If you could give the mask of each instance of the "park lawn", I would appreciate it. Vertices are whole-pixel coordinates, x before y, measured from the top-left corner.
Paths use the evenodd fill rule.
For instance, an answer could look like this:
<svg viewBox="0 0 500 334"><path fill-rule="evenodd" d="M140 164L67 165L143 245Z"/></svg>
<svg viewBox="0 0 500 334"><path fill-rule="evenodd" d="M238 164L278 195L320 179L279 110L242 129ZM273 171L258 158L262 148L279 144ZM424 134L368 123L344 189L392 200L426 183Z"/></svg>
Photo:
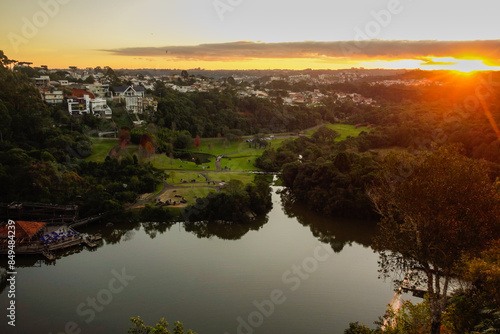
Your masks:
<svg viewBox="0 0 500 334"><path fill-rule="evenodd" d="M246 139L250 139L253 137L245 137L242 142L237 141L233 142L224 141L224 138L204 138L200 139L201 146L197 148L190 148L189 150L193 153L205 153L217 156L223 155L227 156L246 155L261 155L264 150L265 149L255 148L250 143L246 142ZM273 146L280 144L282 140L272 140L271 142ZM212 145L210 148L210 143Z"/></svg>
<svg viewBox="0 0 500 334"><path fill-rule="evenodd" d="M255 177L255 175L250 173L232 173L226 172L228 173L220 172L216 172L212 173L208 173L207 175L211 180L216 181L223 181L228 182L231 180L240 180L243 184L252 183Z"/></svg>
<svg viewBox="0 0 500 334"><path fill-rule="evenodd" d="M201 171L206 170L215 170L215 157L210 163L206 163L201 165L197 165L193 162L183 161L179 159L171 159L164 154L155 154L150 160L154 167L159 169L172 170L170 169L177 170L197 170ZM205 168L202 167L205 166Z"/></svg>
<svg viewBox="0 0 500 334"><path fill-rule="evenodd" d="M201 174L198 178L199 173L195 172L191 172L178 170L174 171L166 171L169 176L166 180L169 184L180 184L184 180L190 183L190 181L194 179L197 182L203 182L206 180L205 179Z"/></svg>
<svg viewBox="0 0 500 334"><path fill-rule="evenodd" d="M104 161L108 154L111 149L118 144L117 140L97 138L91 138L92 146L92 154L88 157L84 159L88 161L99 162L100 162Z"/></svg>
<svg viewBox="0 0 500 334"><path fill-rule="evenodd" d="M92 153L89 157L85 158L86 161L99 162L104 162L104 161L108 155L109 151L118 144L118 139L91 138L92 146ZM138 146L132 144L127 146L125 150L125 155L132 155L137 152Z"/></svg>
<svg viewBox="0 0 500 334"><path fill-rule="evenodd" d="M197 148L190 148L190 152L201 153L205 153L217 156L225 154L233 154L237 153L242 150L248 148L248 144L244 141L241 142L237 141L232 142L228 141L224 138L200 138L200 146Z"/></svg>
<svg viewBox="0 0 500 334"><path fill-rule="evenodd" d="M324 125L336 131L340 134L340 137L336 139L339 141L345 140L348 136L355 137L359 136L360 133L364 131L368 132L373 128L363 127L359 127L357 128L353 125L335 123L337 124L328 123ZM313 130L311 130L304 133L306 135L311 135L317 131L317 129Z"/></svg>
<svg viewBox="0 0 500 334"><path fill-rule="evenodd" d="M258 155L254 155L256 156L250 156L236 157L226 158L226 157L221 159L221 166L223 169L227 167L232 171L253 171L258 170L260 169L254 166L254 165ZM263 153L261 151L261 153L259 155Z"/></svg>
<svg viewBox="0 0 500 334"><path fill-rule="evenodd" d="M217 191L213 188L207 187L196 187L194 188L190 187L185 188L178 188L169 190L163 194L160 198L163 201L170 199L173 201L179 201L180 198L174 196L177 195L183 197L187 201L187 205L191 205L195 204L196 198L203 198L207 197L209 193L213 193ZM170 205L169 208L173 208Z"/></svg>
<svg viewBox="0 0 500 334"><path fill-rule="evenodd" d="M158 194L164 189L165 185L163 182L161 182L156 186L155 193L154 191L153 195L157 195Z"/></svg>

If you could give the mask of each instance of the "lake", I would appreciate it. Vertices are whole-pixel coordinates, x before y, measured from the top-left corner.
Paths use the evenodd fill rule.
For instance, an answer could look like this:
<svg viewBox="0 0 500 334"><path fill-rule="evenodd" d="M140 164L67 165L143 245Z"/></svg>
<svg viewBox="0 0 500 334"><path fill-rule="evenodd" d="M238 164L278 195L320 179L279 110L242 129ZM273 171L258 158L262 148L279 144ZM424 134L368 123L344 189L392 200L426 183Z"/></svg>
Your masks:
<svg viewBox="0 0 500 334"><path fill-rule="evenodd" d="M140 315L148 325L154 325L163 316L172 326L175 321L183 321L185 330L190 329L200 334L250 333L342 333L351 321L359 321L371 326L384 311L394 294L391 282L378 279L377 255L369 246L376 229L374 222L323 218L297 205L285 209L277 191L280 187L273 187L273 208L265 218L248 225L161 224L150 223L136 224L128 223L111 227L92 225L78 230L92 233L101 232L105 241L94 252L82 247L73 249L52 264L30 258L16 257L16 329L7 325L7 291L5 284L1 286L0 305L3 312L0 333L126 333L131 324L128 318Z"/></svg>

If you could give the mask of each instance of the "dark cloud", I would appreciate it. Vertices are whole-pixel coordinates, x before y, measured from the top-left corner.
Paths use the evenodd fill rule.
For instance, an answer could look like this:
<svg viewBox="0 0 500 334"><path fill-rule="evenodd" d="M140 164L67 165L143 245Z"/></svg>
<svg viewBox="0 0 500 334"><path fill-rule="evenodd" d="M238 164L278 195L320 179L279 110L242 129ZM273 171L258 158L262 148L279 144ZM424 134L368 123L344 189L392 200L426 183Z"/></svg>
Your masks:
<svg viewBox="0 0 500 334"><path fill-rule="evenodd" d="M272 43L249 42L245 41L226 43L203 44L190 46L143 47L100 50L117 55L143 57L168 57L177 60L214 61L225 61L279 58L303 58L334 59L343 60L347 58L358 60L368 59L373 60L416 59L424 59L428 62L431 57L453 57L459 59L482 59L487 60L489 64L495 64L500 65L500 40L454 41L437 41L431 40L417 41L395 40L362 40L356 41L319 42L315 41Z"/></svg>

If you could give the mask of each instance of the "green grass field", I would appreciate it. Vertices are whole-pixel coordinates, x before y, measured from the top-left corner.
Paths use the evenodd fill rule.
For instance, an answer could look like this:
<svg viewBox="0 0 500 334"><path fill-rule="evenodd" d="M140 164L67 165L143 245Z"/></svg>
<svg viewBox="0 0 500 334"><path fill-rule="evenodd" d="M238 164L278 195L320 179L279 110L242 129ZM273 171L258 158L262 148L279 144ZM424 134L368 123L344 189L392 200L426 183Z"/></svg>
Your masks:
<svg viewBox="0 0 500 334"><path fill-rule="evenodd" d="M92 144L92 154L84 160L98 162L100 162L104 161L109 152L113 147L117 145L118 141L116 140L96 138L92 138L91 140Z"/></svg>
<svg viewBox="0 0 500 334"><path fill-rule="evenodd" d="M364 127L360 127L356 128L355 126L347 124L336 124L328 123L324 125L328 126L327 127L336 131L341 135L339 136L341 137L337 138L337 141L345 140L348 136L355 137L356 137L363 131L369 132L372 128ZM304 133L306 135L311 135L317 130L311 130Z"/></svg>
<svg viewBox="0 0 500 334"><path fill-rule="evenodd" d="M213 193L217 191L213 188L205 187L187 187L183 188L177 188L174 190L170 190L161 196L161 201L165 201L169 199L177 201L180 199L174 195L182 196L187 201L187 205L191 205L195 203L196 198L202 198L206 197L209 193Z"/></svg>
<svg viewBox="0 0 500 334"><path fill-rule="evenodd" d="M190 172L184 171L178 170L180 171L166 171L169 175L167 179L165 180L170 184L175 184L182 183L185 179L188 183L189 182L194 179L198 182L202 182L206 179L202 176L198 177L199 173L195 172Z"/></svg>
<svg viewBox="0 0 500 334"><path fill-rule="evenodd" d="M214 162L204 164L200 165L197 165L193 162L183 161L179 159L171 159L164 154L157 154L148 160L153 164L153 166L160 169L171 170L197 170L201 171L206 170L215 170L215 166ZM205 166L205 168L202 167Z"/></svg>
<svg viewBox="0 0 500 334"><path fill-rule="evenodd" d="M193 147L189 150L194 153L207 153L214 156L225 155L221 162L222 168L227 167L234 171L245 171L258 170L254 165L256 158L262 154L264 150L259 148L255 149L248 143L244 140L251 137L248 136L242 141L229 142L223 138L200 138L200 147L196 148ZM182 170L211 171L215 171L215 158L209 163L197 165L193 162L176 159L171 159L164 154L157 154L148 160L157 168L168 170ZM104 161L109 152L118 142L116 139L112 139L92 138L93 152L86 160L91 161L100 162ZM353 125L341 124L333 124L329 123L325 125L341 134L337 141L346 139L349 136L356 137L363 131L370 131L372 128L364 127L355 128ZM287 138L279 138L270 141L272 147L277 148ZM137 150L137 145L129 145L126 150L127 154L134 154ZM302 134L309 136L313 134L316 130L311 130ZM290 138L298 138L296 135Z"/></svg>
<svg viewBox="0 0 500 334"><path fill-rule="evenodd" d="M241 173L229 172L200 172L200 173L196 172L176 170L170 170L166 172L170 175L166 179L167 182L176 186L189 187L197 187L201 185L198 183L206 183L206 179L201 173L204 173L210 180L215 181L228 181L234 179L240 180L244 183L248 183L252 182L254 178L254 174L242 172ZM192 179L196 181L196 183L191 183ZM187 183L183 183L183 181L187 181Z"/></svg>
<svg viewBox="0 0 500 334"><path fill-rule="evenodd" d="M250 146L245 140L252 137L246 137L243 141L230 142L222 138L200 138L201 147L189 149L193 153L207 153L214 156L209 163L198 165L190 161L183 161L179 159L171 159L164 154L157 154L148 159L156 168L163 169L169 175L166 179L167 183L175 185L176 189L169 189L161 196L162 200L170 199L175 200L175 195L183 196L189 204L194 204L196 198L204 198L210 193L216 191L213 187L209 187L201 173L205 173L212 181L222 181L239 180L246 184L253 182L255 175L244 172L258 170L254 165L256 158L263 153L264 149L256 149ZM119 143L117 139L92 138L93 151L86 161L103 162L111 149ZM338 140L343 140L350 136L356 137L363 131L368 131L372 129L365 127L356 128L352 125L340 124L326 124L326 126L340 133ZM295 139L299 136L290 136L291 133L284 133L281 137L270 141L271 147L278 148L283 141L289 138ZM215 172L215 156L224 155L221 161L222 172ZM137 152L138 145L128 145L125 154L131 155ZM163 189L163 182L155 190L154 195L160 193ZM317 130L311 130L301 134L309 137ZM224 171L225 166L229 168L231 172ZM188 183L181 183L184 179ZM194 180L199 183L190 183Z"/></svg>
<svg viewBox="0 0 500 334"><path fill-rule="evenodd" d="M92 146L92 153L89 157L85 158L86 161L99 162L103 162L108 155L109 151L119 143L117 139L92 138L91 137ZM138 146L136 145L129 145L126 149L126 154L134 154L137 150Z"/></svg>
<svg viewBox="0 0 500 334"><path fill-rule="evenodd" d="M216 181L223 181L227 182L231 180L239 180L243 182L245 184L253 182L254 178L254 174L246 173L230 173L219 172L215 173L208 173L207 175L211 180Z"/></svg>

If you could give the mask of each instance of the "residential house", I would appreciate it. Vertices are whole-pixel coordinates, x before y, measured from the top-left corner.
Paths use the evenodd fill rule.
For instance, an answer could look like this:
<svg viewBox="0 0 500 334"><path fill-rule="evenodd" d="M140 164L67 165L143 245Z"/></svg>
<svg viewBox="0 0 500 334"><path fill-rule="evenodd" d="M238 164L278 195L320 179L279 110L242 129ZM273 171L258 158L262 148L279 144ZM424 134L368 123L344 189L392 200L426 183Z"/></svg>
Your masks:
<svg viewBox="0 0 500 334"><path fill-rule="evenodd" d="M112 115L112 111L110 107L107 104L106 99L98 98L94 99L90 99L90 109L93 114L104 118L111 119Z"/></svg>
<svg viewBox="0 0 500 334"><path fill-rule="evenodd" d="M68 107L68 111L71 116L76 116L86 114L90 114L90 110L89 101L90 99L87 94L86 98L69 98L67 99Z"/></svg>
<svg viewBox="0 0 500 334"><path fill-rule="evenodd" d="M156 101L151 97L146 97L144 98L143 99L143 107L144 111L151 112L156 112L157 110L158 105L158 101Z"/></svg>
<svg viewBox="0 0 500 334"><path fill-rule="evenodd" d="M111 108L107 104L106 99L96 98L94 94L85 90L81 89L71 89L71 98L68 98L68 111L70 115L75 115L92 114L101 117L110 119L112 116L112 112Z"/></svg>
<svg viewBox="0 0 500 334"><path fill-rule="evenodd" d="M144 109L143 104L143 99L145 96L145 92L144 87L140 86L119 86L114 88L115 95L114 97L125 104L125 109L129 112L137 114L142 113Z"/></svg>
<svg viewBox="0 0 500 334"><path fill-rule="evenodd" d="M110 88L108 84L96 83L95 84L89 85L89 91L93 93L96 98L99 98L112 99L113 95L109 88Z"/></svg>
<svg viewBox="0 0 500 334"><path fill-rule="evenodd" d="M44 102L51 104L63 103L64 99L64 96L63 91L54 91L46 90L41 92L41 95Z"/></svg>
<svg viewBox="0 0 500 334"><path fill-rule="evenodd" d="M34 78L34 82L36 87L39 88L49 88L50 84L50 77L48 76L40 76L40 78Z"/></svg>

